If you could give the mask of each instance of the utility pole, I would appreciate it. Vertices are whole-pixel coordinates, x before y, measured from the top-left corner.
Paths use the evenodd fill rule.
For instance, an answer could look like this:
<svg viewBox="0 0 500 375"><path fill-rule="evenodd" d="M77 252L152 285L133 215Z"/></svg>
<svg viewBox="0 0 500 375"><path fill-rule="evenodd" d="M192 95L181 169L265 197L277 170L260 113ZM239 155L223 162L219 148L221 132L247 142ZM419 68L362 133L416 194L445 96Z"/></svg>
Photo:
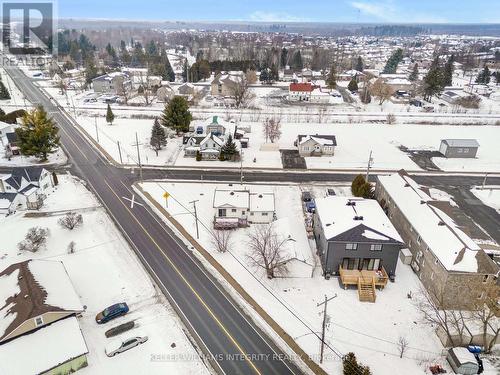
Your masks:
<svg viewBox="0 0 500 375"><path fill-rule="evenodd" d="M366 178L365 179L367 183L369 179L369 175L370 169L373 163L372 153L372 149L370 152L370 153L367 166L366 174Z"/></svg>
<svg viewBox="0 0 500 375"><path fill-rule="evenodd" d="M483 181L482 186L482 190L486 189L485 188L486 183L488 175L488 173L486 173L484 178Z"/></svg>
<svg viewBox="0 0 500 375"><path fill-rule="evenodd" d="M241 150L240 155L240 184L243 185L243 179L244 179L242 163L243 163L243 150Z"/></svg>
<svg viewBox="0 0 500 375"><path fill-rule="evenodd" d="M194 208L194 213L195 217L196 227L197 239L199 239L199 233L198 220L197 213L196 202L200 201L199 200L195 200L190 202L189 203L193 204Z"/></svg>
<svg viewBox="0 0 500 375"><path fill-rule="evenodd" d="M95 123L96 137L98 144L99 142L99 136L97 122L97 114L94 115Z"/></svg>
<svg viewBox="0 0 500 375"><path fill-rule="evenodd" d="M323 361L324 350L325 336L327 317L327 305L330 300L332 300L337 297L336 293L333 297L329 298L325 295L325 301L317 304L317 307L324 305L323 319L322 326L321 346L320 355L320 365Z"/></svg>
<svg viewBox="0 0 500 375"><path fill-rule="evenodd" d="M121 142L117 141L118 153L119 151L120 164L123 164L122 157L121 149L120 144L120 143Z"/></svg>
<svg viewBox="0 0 500 375"><path fill-rule="evenodd" d="M144 180L143 179L143 175L142 166L141 162L140 155L139 145L137 131L135 134L136 141L136 145L135 143L137 150L138 162L140 174L140 181Z"/></svg>

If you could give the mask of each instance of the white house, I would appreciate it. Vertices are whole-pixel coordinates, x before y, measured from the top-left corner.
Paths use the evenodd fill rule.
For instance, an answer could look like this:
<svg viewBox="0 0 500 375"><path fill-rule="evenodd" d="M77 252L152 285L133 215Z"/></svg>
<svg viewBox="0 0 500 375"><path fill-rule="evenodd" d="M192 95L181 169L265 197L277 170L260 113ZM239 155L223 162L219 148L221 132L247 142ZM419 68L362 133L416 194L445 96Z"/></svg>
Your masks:
<svg viewBox="0 0 500 375"><path fill-rule="evenodd" d="M43 167L31 167L27 168L16 168L9 174L0 175L0 215L7 215L12 213L19 209L39 209L42 205L44 200L54 185L52 174Z"/></svg>
<svg viewBox="0 0 500 375"><path fill-rule="evenodd" d="M291 83L289 86L289 94L288 99L291 101L310 101L311 95L311 94L314 89L313 85L310 83Z"/></svg>
<svg viewBox="0 0 500 375"><path fill-rule="evenodd" d="M298 148L300 156L306 157L311 156L324 156L322 155L330 156L334 155L334 151L337 144L335 135L319 135L299 135L295 143Z"/></svg>
<svg viewBox="0 0 500 375"><path fill-rule="evenodd" d="M270 192L251 192L247 189L236 190L214 190L213 208L215 209L215 217L214 224L216 228L234 228L240 226L244 226L248 223L271 223L275 218L275 202L274 193Z"/></svg>

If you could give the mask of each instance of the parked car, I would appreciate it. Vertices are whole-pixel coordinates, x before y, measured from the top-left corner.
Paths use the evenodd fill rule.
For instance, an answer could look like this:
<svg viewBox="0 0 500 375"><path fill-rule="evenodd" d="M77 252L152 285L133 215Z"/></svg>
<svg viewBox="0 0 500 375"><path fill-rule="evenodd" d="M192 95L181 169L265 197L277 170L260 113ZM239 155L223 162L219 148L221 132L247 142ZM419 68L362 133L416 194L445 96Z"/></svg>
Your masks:
<svg viewBox="0 0 500 375"><path fill-rule="evenodd" d="M105 352L108 357L116 356L114 355L124 352L145 342L148 340L148 336L139 336L121 340L115 340L105 347Z"/></svg>
<svg viewBox="0 0 500 375"><path fill-rule="evenodd" d="M305 203L306 209L306 211L310 213L314 213L316 208L314 200L310 201Z"/></svg>
<svg viewBox="0 0 500 375"><path fill-rule="evenodd" d="M423 107L424 105L425 104L421 101L417 99L413 99L409 101L410 105L412 105L416 107Z"/></svg>
<svg viewBox="0 0 500 375"><path fill-rule="evenodd" d="M308 191L303 191L302 194L302 201L305 202L310 202L312 200L312 196L310 192Z"/></svg>
<svg viewBox="0 0 500 375"><path fill-rule="evenodd" d="M95 319L98 324L103 324L109 321L125 314L128 313L129 309L128 305L124 302L120 303L118 303L110 306L105 309L96 315Z"/></svg>

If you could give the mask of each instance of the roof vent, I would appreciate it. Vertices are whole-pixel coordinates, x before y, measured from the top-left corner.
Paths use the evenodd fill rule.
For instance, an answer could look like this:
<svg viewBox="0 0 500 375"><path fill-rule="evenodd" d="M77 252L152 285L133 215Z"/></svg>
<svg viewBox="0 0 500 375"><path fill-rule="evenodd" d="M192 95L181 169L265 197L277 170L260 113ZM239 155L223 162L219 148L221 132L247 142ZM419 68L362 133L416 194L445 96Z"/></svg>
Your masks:
<svg viewBox="0 0 500 375"><path fill-rule="evenodd" d="M233 190L232 192L231 190L230 195L234 195L235 194Z"/></svg>
<svg viewBox="0 0 500 375"><path fill-rule="evenodd" d="M261 194L258 195L259 198L263 198L263 195Z"/></svg>
<svg viewBox="0 0 500 375"><path fill-rule="evenodd" d="M441 226L445 226L445 223L443 221L439 221L438 225Z"/></svg>
<svg viewBox="0 0 500 375"><path fill-rule="evenodd" d="M426 201L425 200L421 200L420 203L421 204L426 204Z"/></svg>
<svg viewBox="0 0 500 375"><path fill-rule="evenodd" d="M405 183L404 187L410 187L410 184L409 183Z"/></svg>
<svg viewBox="0 0 500 375"><path fill-rule="evenodd" d="M348 201L346 205L349 206L356 206L356 202L354 201Z"/></svg>
<svg viewBox="0 0 500 375"><path fill-rule="evenodd" d="M326 226L327 227L331 226L332 224L331 223L327 223Z"/></svg>
<svg viewBox="0 0 500 375"><path fill-rule="evenodd" d="M357 221L362 221L363 220L363 216L354 216L354 220Z"/></svg>
<svg viewBox="0 0 500 375"><path fill-rule="evenodd" d="M29 298L29 295L27 294L25 295L24 296L25 299Z"/></svg>

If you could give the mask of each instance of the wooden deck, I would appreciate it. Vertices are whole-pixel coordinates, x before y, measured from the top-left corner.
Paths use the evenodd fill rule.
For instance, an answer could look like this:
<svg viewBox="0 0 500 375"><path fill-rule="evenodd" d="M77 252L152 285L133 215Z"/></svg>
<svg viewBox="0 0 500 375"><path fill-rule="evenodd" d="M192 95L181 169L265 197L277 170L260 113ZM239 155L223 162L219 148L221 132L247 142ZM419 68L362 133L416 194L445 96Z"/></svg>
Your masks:
<svg viewBox="0 0 500 375"><path fill-rule="evenodd" d="M369 282L371 284L372 280L376 287L382 288L386 286L389 279L387 274L383 266L380 271L356 270L350 270L344 269L340 265L339 270L341 281L344 286L351 285L358 285L358 281Z"/></svg>
<svg viewBox="0 0 500 375"><path fill-rule="evenodd" d="M380 271L356 270L349 270L339 267L339 270L341 281L345 288L349 285L353 285L357 286L360 301L364 301L375 302L376 298L375 292L377 286L382 289L386 286L389 278L383 266Z"/></svg>

